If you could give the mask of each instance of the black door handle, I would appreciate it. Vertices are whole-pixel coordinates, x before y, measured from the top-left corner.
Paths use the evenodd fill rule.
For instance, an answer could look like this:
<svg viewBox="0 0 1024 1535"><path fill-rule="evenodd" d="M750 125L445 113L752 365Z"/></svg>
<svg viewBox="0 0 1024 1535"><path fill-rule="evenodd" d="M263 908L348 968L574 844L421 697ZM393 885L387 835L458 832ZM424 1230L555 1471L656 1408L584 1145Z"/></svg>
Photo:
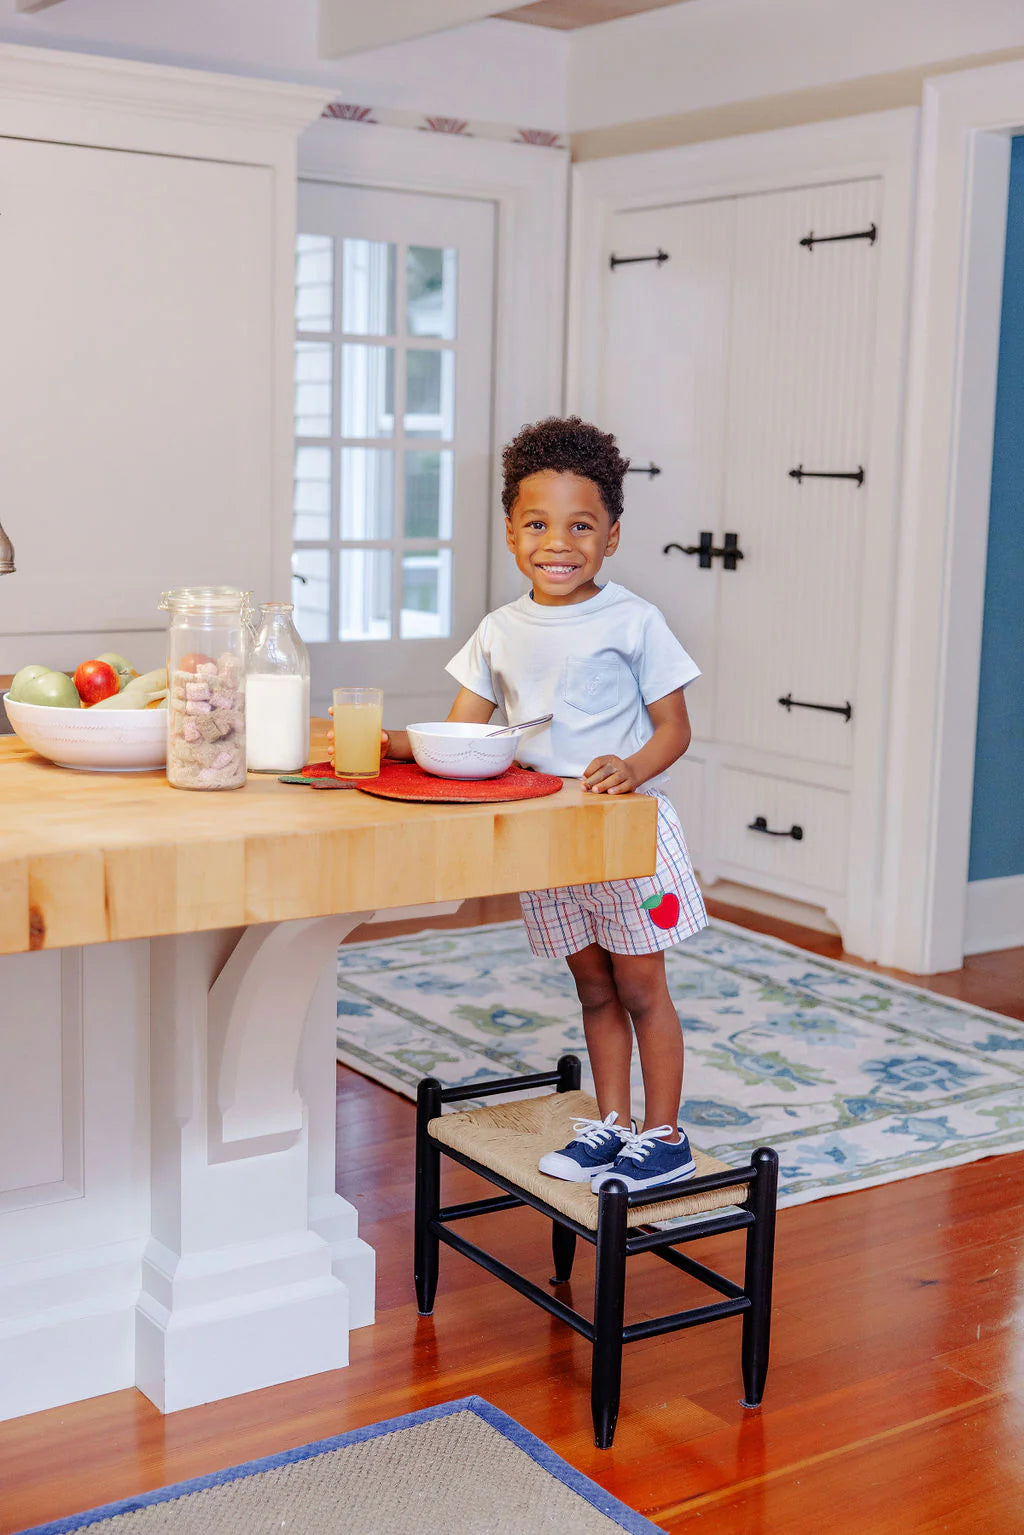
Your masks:
<svg viewBox="0 0 1024 1535"><path fill-rule="evenodd" d="M734 533L725 533L722 549L713 547L713 533L702 530L699 535L698 545L683 546L677 542L671 542L663 547L663 555L675 550L691 556L697 554L699 567L705 569L711 569L713 557L722 557L724 569L733 570L737 569L737 561L745 557L738 545L738 535Z"/></svg>
<svg viewBox="0 0 1024 1535"><path fill-rule="evenodd" d="M757 816L753 822L749 824L747 829L771 836L782 837L789 837L797 841L802 840L804 834L801 826L794 824L787 830L770 830L765 816Z"/></svg>

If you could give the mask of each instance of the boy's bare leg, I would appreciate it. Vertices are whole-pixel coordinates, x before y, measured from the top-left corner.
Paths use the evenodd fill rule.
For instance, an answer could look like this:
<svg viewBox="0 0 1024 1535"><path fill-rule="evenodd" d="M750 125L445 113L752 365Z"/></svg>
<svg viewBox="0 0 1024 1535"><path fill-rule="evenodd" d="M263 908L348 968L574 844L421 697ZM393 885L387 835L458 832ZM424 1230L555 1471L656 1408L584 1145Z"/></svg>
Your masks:
<svg viewBox="0 0 1024 1535"><path fill-rule="evenodd" d="M628 1129L631 1122L630 1099L630 1063L633 1036L629 1018L617 994L611 956L596 943L566 958L575 982L581 1006L588 1053L594 1077L597 1099L602 1119L615 1110L620 1125Z"/></svg>
<svg viewBox="0 0 1024 1535"><path fill-rule="evenodd" d="M664 952L645 955L611 955L611 962L618 1001L630 1017L637 1036L645 1093L645 1128L667 1124L673 1127L673 1134L665 1139L670 1143L678 1140L677 1126L683 1076L683 1037L678 1017L667 987Z"/></svg>

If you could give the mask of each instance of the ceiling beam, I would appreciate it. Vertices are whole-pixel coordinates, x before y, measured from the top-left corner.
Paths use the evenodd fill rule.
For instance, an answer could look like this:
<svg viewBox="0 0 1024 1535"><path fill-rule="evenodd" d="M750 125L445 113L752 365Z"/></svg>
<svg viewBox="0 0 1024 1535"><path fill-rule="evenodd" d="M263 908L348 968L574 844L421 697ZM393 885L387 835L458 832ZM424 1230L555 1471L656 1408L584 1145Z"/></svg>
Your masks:
<svg viewBox="0 0 1024 1535"><path fill-rule="evenodd" d="M507 7L507 0L435 0L375 0L319 0L318 52L321 58L336 58L359 51L395 43L464 25L495 14Z"/></svg>

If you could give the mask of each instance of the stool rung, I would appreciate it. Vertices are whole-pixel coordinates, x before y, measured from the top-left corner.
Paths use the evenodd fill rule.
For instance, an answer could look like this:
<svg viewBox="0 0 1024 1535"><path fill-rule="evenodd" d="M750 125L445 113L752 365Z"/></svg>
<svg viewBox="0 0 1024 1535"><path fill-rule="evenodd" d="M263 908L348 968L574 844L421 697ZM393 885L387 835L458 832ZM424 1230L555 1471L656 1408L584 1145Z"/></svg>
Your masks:
<svg viewBox="0 0 1024 1535"><path fill-rule="evenodd" d="M558 1086L562 1079L559 1073L555 1071L478 1082L442 1089L440 1093L441 1103L446 1104L477 1098L482 1098L518 1089L526 1090L549 1086Z"/></svg>
<svg viewBox="0 0 1024 1535"><path fill-rule="evenodd" d="M728 1300L657 1318L651 1318L623 1327L622 1340L624 1344L738 1314L750 1309L750 1299L745 1295L740 1299Z"/></svg>
<svg viewBox="0 0 1024 1535"><path fill-rule="evenodd" d="M628 1235L626 1247L629 1255L652 1250L659 1253L676 1243L693 1241L708 1236L745 1228L754 1224L755 1218L751 1212L741 1211L729 1217L713 1210L708 1212L705 1219L688 1221L685 1227L673 1227L662 1230L652 1230L641 1228L630 1228L636 1235Z"/></svg>
<svg viewBox="0 0 1024 1535"><path fill-rule="evenodd" d="M572 1327L592 1343L594 1338L593 1324L573 1309L487 1252L457 1235L436 1219L430 1222L430 1230L442 1241L509 1285L514 1289Z"/></svg>
<svg viewBox="0 0 1024 1535"><path fill-rule="evenodd" d="M515 1195L508 1194L439 1209L437 1219L443 1222L458 1220L477 1215L496 1212L513 1208L522 1207L523 1201Z"/></svg>
<svg viewBox="0 0 1024 1535"><path fill-rule="evenodd" d="M732 1299L743 1297L746 1293L743 1287L693 1258L669 1248L654 1249L656 1256L671 1264L707 1286Z"/></svg>
<svg viewBox="0 0 1024 1535"><path fill-rule="evenodd" d="M492 1169L488 1168L461 1152L441 1142L437 1142L431 1137L431 1141L439 1153L450 1158L474 1173L518 1198L521 1203L558 1222L592 1244L596 1244L596 1231L586 1227L557 1211L527 1190L523 1189Z"/></svg>

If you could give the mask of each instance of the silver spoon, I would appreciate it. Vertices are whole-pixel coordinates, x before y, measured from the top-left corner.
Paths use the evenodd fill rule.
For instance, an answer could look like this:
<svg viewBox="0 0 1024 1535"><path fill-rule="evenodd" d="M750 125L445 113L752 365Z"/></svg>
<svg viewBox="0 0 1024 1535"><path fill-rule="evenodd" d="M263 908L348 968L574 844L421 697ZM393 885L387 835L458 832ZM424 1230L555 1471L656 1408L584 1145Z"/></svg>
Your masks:
<svg viewBox="0 0 1024 1535"><path fill-rule="evenodd" d="M490 738L517 733L532 727L548 723L552 720L554 714L550 713L520 724L509 725L487 732L486 738Z"/></svg>

